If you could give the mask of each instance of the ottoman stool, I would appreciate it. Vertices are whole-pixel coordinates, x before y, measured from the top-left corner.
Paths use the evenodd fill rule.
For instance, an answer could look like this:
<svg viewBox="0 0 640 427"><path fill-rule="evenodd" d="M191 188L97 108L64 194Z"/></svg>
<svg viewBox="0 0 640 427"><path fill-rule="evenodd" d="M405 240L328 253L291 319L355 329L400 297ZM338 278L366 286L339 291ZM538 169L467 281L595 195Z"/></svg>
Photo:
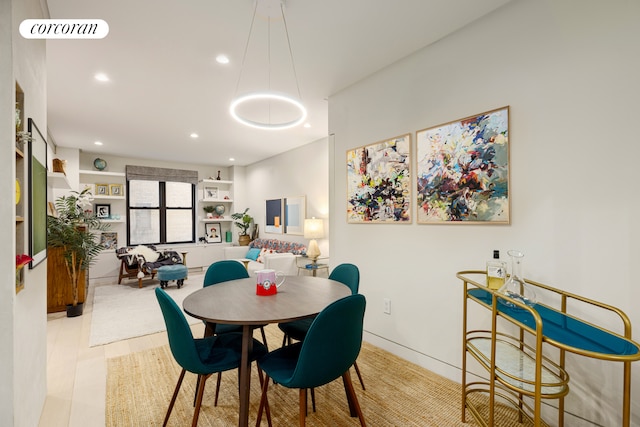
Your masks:
<svg viewBox="0 0 640 427"><path fill-rule="evenodd" d="M162 266L157 269L157 276L160 283L162 290L167 286L169 281L176 280L177 286L179 290L183 284L184 280L187 276L188 270L186 266L182 264L176 264L172 265L168 265Z"/></svg>

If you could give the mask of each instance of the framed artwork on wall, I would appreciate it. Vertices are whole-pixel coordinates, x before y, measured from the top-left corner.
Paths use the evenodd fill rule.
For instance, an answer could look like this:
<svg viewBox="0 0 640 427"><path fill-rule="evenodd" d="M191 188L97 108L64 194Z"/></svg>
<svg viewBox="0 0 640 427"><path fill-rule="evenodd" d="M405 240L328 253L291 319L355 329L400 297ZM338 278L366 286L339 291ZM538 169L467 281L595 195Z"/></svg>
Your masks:
<svg viewBox="0 0 640 427"><path fill-rule="evenodd" d="M32 138L28 143L28 169L29 181L28 185L29 203L29 250L30 254L33 259L29 264L30 270L47 258L47 212L48 208L47 197L47 142L33 120L34 119L28 118L28 131Z"/></svg>
<svg viewBox="0 0 640 427"><path fill-rule="evenodd" d="M504 107L416 132L417 179L417 222L423 224L464 223L510 224L509 177L509 106Z"/></svg>
<svg viewBox="0 0 640 427"><path fill-rule="evenodd" d="M219 223L205 223L205 227L206 239L207 243L221 243L222 239L221 224Z"/></svg>
<svg viewBox="0 0 640 427"><path fill-rule="evenodd" d="M304 235L304 221L306 213L306 199L304 195L299 197L288 197L284 199L285 207L285 226L284 230L285 234L298 235Z"/></svg>
<svg viewBox="0 0 640 427"><path fill-rule="evenodd" d="M411 223L411 183L410 179L411 147L411 134L406 134L369 145L360 147L347 152L347 219L349 223Z"/></svg>
<svg viewBox="0 0 640 427"><path fill-rule="evenodd" d="M273 199L269 200L266 200L266 207L265 211L266 213L265 232L267 233L282 234L283 232L282 199Z"/></svg>

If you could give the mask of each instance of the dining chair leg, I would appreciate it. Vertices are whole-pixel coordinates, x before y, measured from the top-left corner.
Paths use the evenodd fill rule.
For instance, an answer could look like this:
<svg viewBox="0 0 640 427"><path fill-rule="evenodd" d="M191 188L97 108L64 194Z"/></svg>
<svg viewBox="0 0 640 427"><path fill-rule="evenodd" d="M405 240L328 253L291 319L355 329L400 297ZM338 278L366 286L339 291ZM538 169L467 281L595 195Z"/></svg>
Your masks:
<svg viewBox="0 0 640 427"><path fill-rule="evenodd" d="M267 351L268 349L268 347L267 340L265 332L264 327L261 326L260 329L262 337L263 344L267 347Z"/></svg>
<svg viewBox="0 0 640 427"><path fill-rule="evenodd" d="M177 383L168 409L163 423L163 427L165 427L166 426L173 408L181 385L185 375L186 371L187 370L183 369L182 370Z"/></svg>
<svg viewBox="0 0 640 427"><path fill-rule="evenodd" d="M199 387L198 387L197 391L196 406L194 410L194 414L192 423L192 427L197 427L198 420L202 402L204 391L205 384L207 379L210 375L197 375L200 379Z"/></svg>
<svg viewBox="0 0 640 427"><path fill-rule="evenodd" d="M316 412L315 392L315 389L313 388L311 388L311 392L312 408L313 412Z"/></svg>
<svg viewBox="0 0 640 427"><path fill-rule="evenodd" d="M218 372L217 377L215 395L214 402L214 406L217 406L219 393L221 381L222 372Z"/></svg>
<svg viewBox="0 0 640 427"><path fill-rule="evenodd" d="M362 427L366 427L366 425L363 414L361 409L352 383L350 374L348 370L342 375L345 387L347 394L348 399L350 402L350 407L353 406L358 416L360 423Z"/></svg>
<svg viewBox="0 0 640 427"><path fill-rule="evenodd" d="M357 361L355 361L353 367L354 365L355 370L361 384L363 390L366 390L365 387L360 371L358 366Z"/></svg>
<svg viewBox="0 0 640 427"><path fill-rule="evenodd" d="M262 392L257 415L256 427L259 427L261 423L263 409L266 413L265 407L268 408L267 391L270 377L267 374L265 377L264 383L262 387ZM270 417L268 417L269 426L271 426L270 421Z"/></svg>
<svg viewBox="0 0 640 427"><path fill-rule="evenodd" d="M264 375L262 369L256 363L259 377L259 381L261 388L261 390L264 383ZM268 425L270 427L272 426L272 422L269 405L267 401L267 403L265 407L265 412L267 417Z"/></svg>
<svg viewBox="0 0 640 427"><path fill-rule="evenodd" d="M299 391L299 425L300 427L304 427L306 423L307 405L307 389L302 387Z"/></svg>

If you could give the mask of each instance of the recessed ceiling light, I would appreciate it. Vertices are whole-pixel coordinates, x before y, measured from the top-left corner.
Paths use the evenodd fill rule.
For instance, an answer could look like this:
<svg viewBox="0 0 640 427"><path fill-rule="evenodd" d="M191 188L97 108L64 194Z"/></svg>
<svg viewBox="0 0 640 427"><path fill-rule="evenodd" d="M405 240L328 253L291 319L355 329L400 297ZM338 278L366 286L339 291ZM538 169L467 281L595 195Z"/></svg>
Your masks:
<svg viewBox="0 0 640 427"><path fill-rule="evenodd" d="M308 123L305 123L304 126L305 128L309 128L312 126Z"/></svg>
<svg viewBox="0 0 640 427"><path fill-rule="evenodd" d="M100 146L104 144L100 141L95 141L94 144Z"/></svg>
<svg viewBox="0 0 640 427"><path fill-rule="evenodd" d="M98 73L94 75L94 77L95 79L101 82L107 82L110 80L109 78L106 74L102 73Z"/></svg>
<svg viewBox="0 0 640 427"><path fill-rule="evenodd" d="M229 157L229 161L233 162L234 160L235 162L235 158L231 157L230 159Z"/></svg>
<svg viewBox="0 0 640 427"><path fill-rule="evenodd" d="M195 139L199 137L200 136L196 133L191 133L190 136L191 138Z"/></svg>
<svg viewBox="0 0 640 427"><path fill-rule="evenodd" d="M221 54L216 57L216 62L220 63L221 64L227 64L231 61L229 59L226 55L222 54Z"/></svg>

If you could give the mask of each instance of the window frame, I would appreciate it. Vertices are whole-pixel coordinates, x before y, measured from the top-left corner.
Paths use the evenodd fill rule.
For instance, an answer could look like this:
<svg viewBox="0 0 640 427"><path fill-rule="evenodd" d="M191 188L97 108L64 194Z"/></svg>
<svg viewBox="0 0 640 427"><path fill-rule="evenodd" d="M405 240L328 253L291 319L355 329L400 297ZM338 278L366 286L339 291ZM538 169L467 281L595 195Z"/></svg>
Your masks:
<svg viewBox="0 0 640 427"><path fill-rule="evenodd" d="M131 211L144 210L155 211L159 211L160 235L160 242L148 242L136 243L136 245L140 244L149 245L167 245L191 243L195 243L196 227L196 185L192 183L188 183L177 181L155 180L149 180L149 181L158 183L159 199L159 207L130 207L130 184L131 180L126 180L126 206L127 228L126 233L127 245L131 247ZM166 219L168 210L176 211L181 210L191 211L191 218L192 222L191 229L191 240L167 242L167 228ZM166 182L175 182L191 185L191 208L179 207L173 208L167 207L166 192ZM138 182L143 180L134 180Z"/></svg>

